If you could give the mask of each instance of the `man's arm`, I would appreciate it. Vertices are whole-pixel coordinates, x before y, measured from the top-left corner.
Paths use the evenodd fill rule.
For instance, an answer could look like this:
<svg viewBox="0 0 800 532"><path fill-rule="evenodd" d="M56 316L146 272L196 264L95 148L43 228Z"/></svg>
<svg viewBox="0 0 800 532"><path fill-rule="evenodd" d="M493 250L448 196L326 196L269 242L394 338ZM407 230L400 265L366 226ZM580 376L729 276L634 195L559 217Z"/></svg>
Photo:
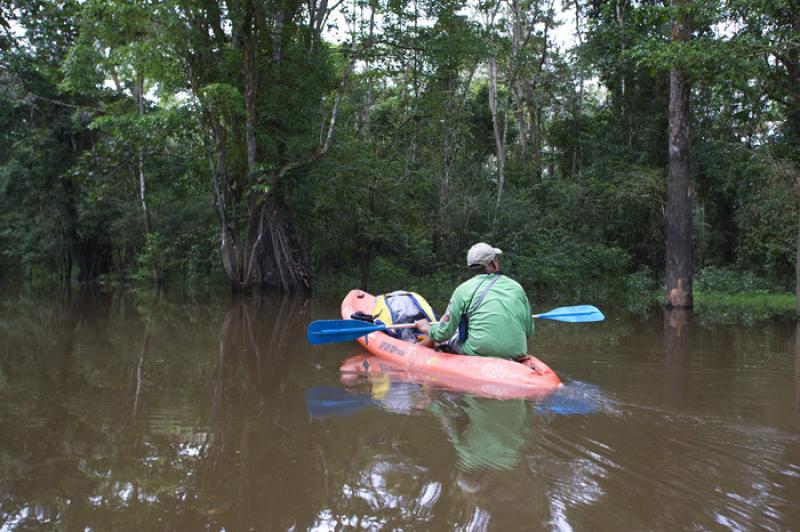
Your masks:
<svg viewBox="0 0 800 532"><path fill-rule="evenodd" d="M451 298L450 302L446 311L438 323L430 325L427 331L420 327L420 322L417 322L417 326L423 333L427 333L433 341L440 342L448 340L455 334L463 312L464 300L460 290L456 289Z"/></svg>

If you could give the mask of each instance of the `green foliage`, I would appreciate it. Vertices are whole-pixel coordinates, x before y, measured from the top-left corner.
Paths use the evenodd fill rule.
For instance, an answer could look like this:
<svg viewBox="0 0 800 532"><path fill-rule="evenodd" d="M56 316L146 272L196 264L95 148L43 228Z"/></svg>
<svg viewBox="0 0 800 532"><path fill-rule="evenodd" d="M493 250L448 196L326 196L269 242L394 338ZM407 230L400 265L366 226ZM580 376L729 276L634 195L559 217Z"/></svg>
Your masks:
<svg viewBox="0 0 800 532"><path fill-rule="evenodd" d="M777 168L773 165L750 165L749 178L739 190L736 218L740 236L737 250L740 264L757 272L775 279L789 279L794 271L794 261L799 213L795 189L797 171L790 167L783 166Z"/></svg>
<svg viewBox="0 0 800 532"><path fill-rule="evenodd" d="M235 121L242 120L244 116L244 100L241 94L237 88L227 83L212 83L203 87L199 93L201 103L211 111L225 117L231 121Z"/></svg>
<svg viewBox="0 0 800 532"><path fill-rule="evenodd" d="M713 293L739 294L744 293L759 293L780 292L781 288L774 283L760 277L750 271L737 271L730 268L706 267L696 276L694 284L696 289L702 292Z"/></svg>
<svg viewBox="0 0 800 532"><path fill-rule="evenodd" d="M792 290L797 230L800 121L791 60L798 40L786 2L700 1L684 5L692 24L692 40L677 45L669 41L675 9L658 2L578 2L581 44L565 52L546 39L558 14L537 0L520 2L531 35L515 45L512 3L482 4L471 11L455 1L371 3L345 7L354 42L333 45L315 34L300 3L283 6L281 32L256 27L253 72L256 90L248 114L245 53L251 13L273 24L279 17L274 3L95 1L59 4L15 2L0 15L25 33L12 41L0 21L0 142L0 268L19 268L30 277L70 277L200 284L221 279L221 208L227 208L226 231L244 241L256 222L247 218L269 190L287 206L287 217L323 293L339 294L364 282L372 290L416 289L440 303L461 278L464 253L473 242L487 240L505 249L504 269L538 296L561 299L613 298L631 308L652 303L663 271L669 69L678 65L691 78L691 143L697 289L702 293ZM498 210L498 165L485 64L491 51L498 63L498 119L503 126L506 157L504 194ZM351 44L362 54L342 94L333 143L324 158L296 167L276 183L277 169L310 157L324 140L333 102L350 61ZM255 140L255 169L248 162L248 138ZM497 6L498 15L490 25L479 15Z"/></svg>
<svg viewBox="0 0 800 532"><path fill-rule="evenodd" d="M144 245L140 250L136 258L138 269L135 278L141 279L145 279L156 282L164 278L167 268L164 260L166 243L163 237L158 233L151 233L146 236Z"/></svg>
<svg viewBox="0 0 800 532"><path fill-rule="evenodd" d="M793 315L796 309L796 299L793 294L785 293L767 293L762 291L750 292L745 291L731 294L698 290L695 295L695 307L701 323L718 325L723 324L733 325L742 323L750 324L778 316L788 317Z"/></svg>
<svg viewBox="0 0 800 532"><path fill-rule="evenodd" d="M641 314L651 309L660 304L663 300L663 294L661 290L654 281L655 277L648 267L643 267L641 270L628 274L624 278L624 287L620 293L606 299L610 301L618 301L624 309L632 312Z"/></svg>
<svg viewBox="0 0 800 532"><path fill-rule="evenodd" d="M172 229L172 238L168 240L159 233L150 233L146 238L136 257L136 269L131 276L132 280L140 282L182 284L190 287L210 281L219 283L224 277L214 254L208 252L214 249L213 235L196 232L182 232Z"/></svg>
<svg viewBox="0 0 800 532"><path fill-rule="evenodd" d="M506 269L525 286L550 292L558 299L579 298L611 293L616 289L622 288L618 282L626 276L631 264L630 257L622 250L616 247L599 244L593 244L577 241L565 234L549 234L542 232L529 244L515 251L507 260L510 264Z"/></svg>
<svg viewBox="0 0 800 532"><path fill-rule="evenodd" d="M785 292L785 287L780 283L763 278L750 271L738 271L732 268L722 267L706 267L697 276L694 283L695 291L695 305L702 322L710 324L726 324L751 323L777 316L788 316L793 314L796 309L796 299L793 294Z"/></svg>
<svg viewBox="0 0 800 532"><path fill-rule="evenodd" d="M62 64L61 69L64 74L64 79L60 85L60 89L67 93L72 93L77 95L94 93L101 87L104 80L104 76L100 64L102 60L102 56L94 47L82 44L78 44L70 49Z"/></svg>

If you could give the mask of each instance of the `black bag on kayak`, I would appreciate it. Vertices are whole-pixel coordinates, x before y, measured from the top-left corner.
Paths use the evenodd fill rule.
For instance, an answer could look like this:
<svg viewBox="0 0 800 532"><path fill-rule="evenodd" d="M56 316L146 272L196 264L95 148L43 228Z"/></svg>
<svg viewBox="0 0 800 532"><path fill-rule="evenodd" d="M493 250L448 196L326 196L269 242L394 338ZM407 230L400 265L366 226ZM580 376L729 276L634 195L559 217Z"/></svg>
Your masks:
<svg viewBox="0 0 800 532"><path fill-rule="evenodd" d="M385 325L412 323L420 319L426 319L430 321L437 321L434 311L428 302L416 292L396 291L391 293L377 296L372 312L376 323L381 323ZM416 328L410 329L386 329L386 333L396 338L411 342L417 342L417 338L420 333Z"/></svg>

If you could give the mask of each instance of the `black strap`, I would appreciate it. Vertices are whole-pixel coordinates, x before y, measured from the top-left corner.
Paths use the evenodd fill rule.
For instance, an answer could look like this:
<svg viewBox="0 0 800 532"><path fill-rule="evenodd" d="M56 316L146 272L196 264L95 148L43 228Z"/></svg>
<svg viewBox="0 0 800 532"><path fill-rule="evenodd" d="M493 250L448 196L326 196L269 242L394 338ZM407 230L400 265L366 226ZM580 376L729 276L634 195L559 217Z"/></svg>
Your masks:
<svg viewBox="0 0 800 532"><path fill-rule="evenodd" d="M373 323L375 322L375 318L373 315L365 313L359 310L358 312L351 314L351 319Z"/></svg>

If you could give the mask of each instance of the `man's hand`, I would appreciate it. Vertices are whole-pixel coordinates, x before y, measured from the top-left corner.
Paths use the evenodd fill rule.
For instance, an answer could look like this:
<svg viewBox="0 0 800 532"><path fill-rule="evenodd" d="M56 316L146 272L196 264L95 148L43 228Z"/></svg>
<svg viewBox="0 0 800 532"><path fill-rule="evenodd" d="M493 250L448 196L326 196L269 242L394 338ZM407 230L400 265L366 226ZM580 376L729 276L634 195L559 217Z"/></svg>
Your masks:
<svg viewBox="0 0 800 532"><path fill-rule="evenodd" d="M415 322L415 326L418 330L424 334L429 334L430 324L429 320L425 319L421 319L416 321Z"/></svg>

